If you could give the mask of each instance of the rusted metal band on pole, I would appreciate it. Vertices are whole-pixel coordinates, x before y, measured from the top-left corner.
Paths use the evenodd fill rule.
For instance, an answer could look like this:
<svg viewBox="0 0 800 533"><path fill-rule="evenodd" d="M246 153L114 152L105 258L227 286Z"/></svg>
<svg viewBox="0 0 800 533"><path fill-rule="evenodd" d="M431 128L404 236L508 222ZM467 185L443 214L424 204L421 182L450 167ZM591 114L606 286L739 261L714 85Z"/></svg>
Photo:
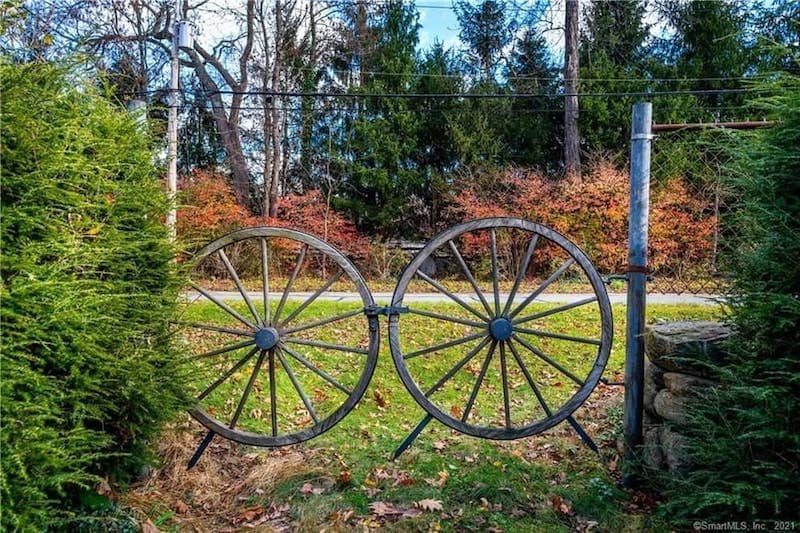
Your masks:
<svg viewBox="0 0 800 533"><path fill-rule="evenodd" d="M650 270L648 266L630 265L628 265L626 272L629 273L638 273L649 274Z"/></svg>

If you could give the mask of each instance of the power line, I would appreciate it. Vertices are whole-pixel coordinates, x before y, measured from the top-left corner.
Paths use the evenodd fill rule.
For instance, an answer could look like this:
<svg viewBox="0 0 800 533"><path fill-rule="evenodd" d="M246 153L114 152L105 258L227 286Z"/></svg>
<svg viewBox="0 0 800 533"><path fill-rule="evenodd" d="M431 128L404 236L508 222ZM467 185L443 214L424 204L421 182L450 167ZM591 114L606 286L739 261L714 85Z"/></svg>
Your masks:
<svg viewBox="0 0 800 533"><path fill-rule="evenodd" d="M393 93L341 93L319 92L285 91L238 91L224 90L207 92L208 97L215 94L285 97L330 98L361 99L369 98L382 99L533 99L559 99L572 96L583 97L644 97L691 95L698 96L728 94L738 94L758 92L769 92L765 88L738 88L736 89L694 90L616 92L597 92L552 94L534 93Z"/></svg>

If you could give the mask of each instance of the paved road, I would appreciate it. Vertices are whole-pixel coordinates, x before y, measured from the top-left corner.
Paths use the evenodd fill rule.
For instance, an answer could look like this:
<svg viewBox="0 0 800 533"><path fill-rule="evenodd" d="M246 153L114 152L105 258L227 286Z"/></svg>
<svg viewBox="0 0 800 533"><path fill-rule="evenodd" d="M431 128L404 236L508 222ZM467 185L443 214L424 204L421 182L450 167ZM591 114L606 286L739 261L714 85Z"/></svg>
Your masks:
<svg viewBox="0 0 800 533"><path fill-rule="evenodd" d="M717 305L723 297L719 295L707 294L649 294L646 301L651 304L682 304L705 305ZM556 294L542 294L534 301L546 303L572 303L593 296L589 293L560 293ZM404 303L438 303L451 301L446 295L438 293L414 293L405 295ZM319 300L343 302L352 302L360 299L357 293L337 292L328 292L319 296ZM211 291L212 296L221 300L235 300L241 298L239 292ZM392 293L386 292L372 293L376 303L387 303L391 301ZM610 293L609 297L612 304L626 304L626 293ZM294 292L289 294L289 299L296 300L306 299L313 294L309 292ZM466 301L473 301L479 303L478 297L471 293L458 293L459 297ZM261 300L261 292L248 292L249 296L255 300ZM194 298L200 295L190 290L186 297ZM271 298L279 299L282 293L270 293ZM501 302L506 300L508 293L501 293ZM515 301L522 301L525 295L515 297Z"/></svg>

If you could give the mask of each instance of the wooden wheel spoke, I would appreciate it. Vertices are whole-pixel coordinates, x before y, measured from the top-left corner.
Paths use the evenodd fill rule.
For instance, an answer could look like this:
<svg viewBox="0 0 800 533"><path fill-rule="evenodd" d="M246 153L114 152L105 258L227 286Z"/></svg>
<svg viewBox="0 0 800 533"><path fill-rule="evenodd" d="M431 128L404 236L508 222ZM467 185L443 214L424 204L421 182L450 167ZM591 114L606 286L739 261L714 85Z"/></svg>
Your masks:
<svg viewBox="0 0 800 533"><path fill-rule="evenodd" d="M319 418L309 399L303 390L292 369L288 362L283 356L279 348L276 352L280 363L290 380L309 414L314 422L315 423L319 423Z"/></svg>
<svg viewBox="0 0 800 533"><path fill-rule="evenodd" d="M290 292L294 282L301 269L309 246L305 243L298 254L295 266L285 287L279 304L274 314L274 321L276 324L279 320L280 315Z"/></svg>
<svg viewBox="0 0 800 533"><path fill-rule="evenodd" d="M255 382L266 355L266 351L262 350L252 372L238 404L229 426L232 430L234 428L244 408L250 393Z"/></svg>
<svg viewBox="0 0 800 533"><path fill-rule="evenodd" d="M254 318L257 324L261 324L261 319L256 309L240 279L237 273L226 254L223 248L218 249L218 255L222 261L225 267L241 295Z"/></svg>
<svg viewBox="0 0 800 533"><path fill-rule="evenodd" d="M481 313L466 303L460 298L448 290L440 284L422 272L418 271L414 273L421 278L462 307L486 322L489 322L489 317Z"/></svg>
<svg viewBox="0 0 800 533"><path fill-rule="evenodd" d="M582 380L534 346L515 334L513 335L513 339L520 343L520 344L540 358L558 370L581 387L584 385L584 381Z"/></svg>
<svg viewBox="0 0 800 533"><path fill-rule="evenodd" d="M591 339L567 335L551 332L541 330L518 327L514 326L514 331L526 334L562 340L579 343L599 346L601 345L601 341L595 339Z"/></svg>
<svg viewBox="0 0 800 533"><path fill-rule="evenodd" d="M347 346L329 343L315 341L290 337L283 337L282 341L290 343L314 347L351 353L354 353L367 355L370 352L366 349Z"/></svg>
<svg viewBox="0 0 800 533"><path fill-rule="evenodd" d="M509 395L507 370L505 346L505 342L501 342L499 347L500 349L501 376L503 392L505 423L506 428L511 428L510 406Z"/></svg>
<svg viewBox="0 0 800 533"><path fill-rule="evenodd" d="M474 277L456 246L451 239L448 243L453 254L456 258L465 276L473 288L474 291L484 307L487 313L492 314L491 308L483 293L479 287Z"/></svg>
<svg viewBox="0 0 800 533"><path fill-rule="evenodd" d="M325 284L307 299L280 323L284 325L288 323L305 309L309 305L312 303L344 274L344 270L340 270L328 279Z"/></svg>
<svg viewBox="0 0 800 533"><path fill-rule="evenodd" d="M463 344L482 337L486 336L487 332L481 332L474 334L426 348L405 354L403 358L407 360L408 359L440 350Z"/></svg>
<svg viewBox="0 0 800 533"><path fill-rule="evenodd" d="M207 298L229 314L238 320L254 330L260 329L256 325L251 322L229 306L198 285L193 282L189 282L190 286L195 290Z"/></svg>
<svg viewBox="0 0 800 533"><path fill-rule="evenodd" d="M268 245L266 239L262 237L260 240L262 266L262 287L263 299L262 299L264 310L264 323L268 325L270 322L269 282L268 259Z"/></svg>
<svg viewBox="0 0 800 533"><path fill-rule="evenodd" d="M316 366L304 357L284 344L280 344L279 348L302 364L304 366L332 385L336 388L349 396L353 393L334 378Z"/></svg>
<svg viewBox="0 0 800 533"><path fill-rule="evenodd" d="M506 315L513 304L513 301L520 286L523 281L539 238L539 234L534 234L528 245L525 255L521 263L513 286L503 310L502 314Z"/></svg>
<svg viewBox="0 0 800 533"><path fill-rule="evenodd" d="M232 335L253 337L253 332L239 329L195 322L177 321L172 321L171 324L189 328L193 328L224 333L227 333Z"/></svg>
<svg viewBox="0 0 800 533"><path fill-rule="evenodd" d="M490 338L486 337L475 347L469 352L453 367L433 386L426 392L423 394L427 397L434 393L450 379L466 364L490 342Z"/></svg>
<svg viewBox="0 0 800 533"><path fill-rule="evenodd" d="M233 351L238 350L245 347L253 345L255 341L252 337L249 340L229 345L216 349L212 350L186 358L186 360L191 360L209 357L214 356Z"/></svg>
<svg viewBox="0 0 800 533"><path fill-rule="evenodd" d="M247 445L274 447L295 444L315 437L337 424L356 406L366 390L377 363L379 335L375 320L368 312L374 305L370 292L358 270L338 249L315 236L287 228L262 226L236 230L209 243L199 250L193 262L200 276L211 260L222 269L232 294L217 292L200 281L190 284L182 296L190 305L202 299L210 300L209 317L178 316L197 338L187 338L201 358L189 361L180 369L198 402L189 413L213 434ZM321 308L319 302L343 281L350 282L359 304ZM233 249L251 250L254 256L253 275L260 287L250 286L243 264L234 258ZM318 273L317 266L332 265L307 294L297 297L304 276ZM354 341L327 334L343 326L364 328ZM279 261L277 245L289 255L286 261ZM326 399L318 401L312 393L315 386ZM251 425L250 415L263 418L263 422ZM182 325L169 327L180 334ZM300 409L298 419L294 420L294 408ZM280 272L285 276L276 289Z"/></svg>
<svg viewBox="0 0 800 533"><path fill-rule="evenodd" d="M509 340L507 343L512 354L537 399L544 410L544 411L547 416L551 416L552 412L540 391L515 347L513 343Z"/></svg>
<svg viewBox="0 0 800 533"><path fill-rule="evenodd" d="M520 324L549 316L595 302L599 299L595 296L587 298L551 309L521 318L513 320L514 325Z"/></svg>
<svg viewBox="0 0 800 533"><path fill-rule="evenodd" d="M559 278L571 265L575 263L575 258L570 257L549 277L517 307L508 315L508 318L512 319L540 294L551 284Z"/></svg>
<svg viewBox="0 0 800 533"><path fill-rule="evenodd" d="M472 391L464 410L461 420L462 422L466 422L468 418L480 388L487 372L490 363L497 345L497 341L493 341L481 368L480 372L473 387Z"/></svg>
<svg viewBox="0 0 800 533"><path fill-rule="evenodd" d="M285 335L325 325L355 316L364 314L364 309L357 309L355 310L332 317L318 320L286 329L281 329L281 334Z"/></svg>
<svg viewBox="0 0 800 533"><path fill-rule="evenodd" d="M269 375L270 397L271 427L273 437L277 436L278 431L277 418L277 401L276 386L275 363L275 351L274 348L269 351Z"/></svg>
<svg viewBox="0 0 800 533"><path fill-rule="evenodd" d="M490 240L490 249L492 269L493 292L494 296L494 312L496 316L500 316L500 305L499 282L498 260L497 253L497 241L495 228L491 228L489 232Z"/></svg>
<svg viewBox="0 0 800 533"><path fill-rule="evenodd" d="M453 317L434 312L418 309L410 308L409 306L408 311L410 313L450 322L471 326L485 328L487 323L473 321L457 317Z"/></svg>
<svg viewBox="0 0 800 533"><path fill-rule="evenodd" d="M255 347L249 352L221 376L202 392L197 396L196 400L198 403L231 376L249 360L260 348Z"/></svg>

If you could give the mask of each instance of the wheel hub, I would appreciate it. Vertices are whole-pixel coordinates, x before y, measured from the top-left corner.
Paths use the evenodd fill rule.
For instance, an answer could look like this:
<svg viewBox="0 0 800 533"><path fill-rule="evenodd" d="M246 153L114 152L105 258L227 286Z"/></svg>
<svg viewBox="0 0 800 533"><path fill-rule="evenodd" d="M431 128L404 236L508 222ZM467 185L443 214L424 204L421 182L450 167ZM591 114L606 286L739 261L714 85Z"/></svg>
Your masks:
<svg viewBox="0 0 800 533"><path fill-rule="evenodd" d="M267 327L257 331L254 337L256 346L262 350L268 350L274 347L279 342L279 335L277 330L271 327Z"/></svg>
<svg viewBox="0 0 800 533"><path fill-rule="evenodd" d="M512 336L513 328L511 321L504 317L500 317L493 320L490 324L490 332L493 339L497 341L506 341Z"/></svg>

